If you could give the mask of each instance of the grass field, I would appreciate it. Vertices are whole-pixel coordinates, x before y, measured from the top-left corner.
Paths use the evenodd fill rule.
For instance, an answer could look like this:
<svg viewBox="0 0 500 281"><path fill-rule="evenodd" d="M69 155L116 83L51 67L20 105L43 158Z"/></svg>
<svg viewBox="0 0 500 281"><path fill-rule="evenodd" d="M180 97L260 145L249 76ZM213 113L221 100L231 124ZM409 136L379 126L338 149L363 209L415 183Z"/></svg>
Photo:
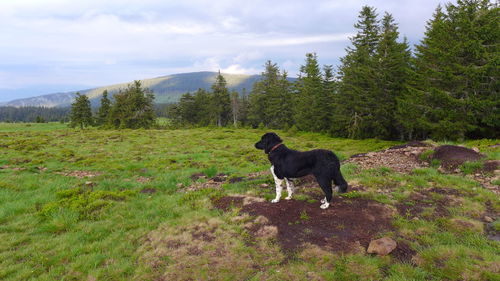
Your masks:
<svg viewBox="0 0 500 281"><path fill-rule="evenodd" d="M398 173L388 168L362 169L353 163L343 165L342 170L349 183L361 188L343 195L342 200L347 203L362 199L377 202L395 211L391 218L392 228L376 236L389 236L406 246L412 255L407 260L358 252L340 253L313 245L306 245L293 253L284 253L276 236L253 237L247 224L254 219L242 216L237 206L226 211L214 208L212 199L232 195L245 195L268 200L275 195L271 175L248 180L248 175L270 169L266 156L252 146L265 131L249 129L209 128L178 130L75 130L58 123L44 124L0 124L0 280L7 280L500 280L500 242L487 238L500 230L498 218L500 203L499 197L465 174L443 174L435 167L416 169L409 173ZM377 140L353 140L332 138L318 134L278 132L288 146L300 150L319 148L332 149L342 161L355 154L381 150L401 143ZM499 140L466 141L465 146L477 147L490 159L500 159ZM202 185L219 174L228 176L219 187L190 188ZM299 190L294 200L317 204L315 197ZM411 207L425 190L426 197L420 201L429 204L414 214ZM475 172L476 163L461 168L465 173ZM309 214L301 213L301 220L315 220ZM407 204L407 215L400 212L402 204ZM441 205L441 215L435 215L438 201ZM484 222L485 214L497 221ZM196 179L195 174L206 176Z"/></svg>

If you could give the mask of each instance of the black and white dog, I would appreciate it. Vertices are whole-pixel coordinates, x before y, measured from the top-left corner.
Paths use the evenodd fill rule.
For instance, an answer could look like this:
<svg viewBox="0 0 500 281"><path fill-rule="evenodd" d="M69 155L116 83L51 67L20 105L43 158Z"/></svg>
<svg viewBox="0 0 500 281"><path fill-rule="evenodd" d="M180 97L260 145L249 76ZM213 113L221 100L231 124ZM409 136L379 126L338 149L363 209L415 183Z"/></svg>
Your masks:
<svg viewBox="0 0 500 281"><path fill-rule="evenodd" d="M260 141L255 144L255 148L264 150L271 164L271 169L276 185L276 197L271 201L274 203L279 202L281 196L283 179L286 183L288 195L285 199L291 199L294 190L294 186L290 179L302 177L310 174L314 175L317 181L325 194L325 199L321 200L321 208L325 209L329 207L332 197L332 181L336 184L335 192L347 192L348 185L341 173L340 168L340 162L334 153L328 150L319 149L302 152L287 148L282 142L281 138L276 134L272 132L263 135Z"/></svg>

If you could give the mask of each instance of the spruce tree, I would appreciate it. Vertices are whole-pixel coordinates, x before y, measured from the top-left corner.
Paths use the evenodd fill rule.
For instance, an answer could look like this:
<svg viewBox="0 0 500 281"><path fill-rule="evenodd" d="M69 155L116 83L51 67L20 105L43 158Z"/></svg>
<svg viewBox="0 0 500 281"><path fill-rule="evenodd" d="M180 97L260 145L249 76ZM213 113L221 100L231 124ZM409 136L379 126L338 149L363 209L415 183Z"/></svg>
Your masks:
<svg viewBox="0 0 500 281"><path fill-rule="evenodd" d="M71 104L70 121L70 127L74 127L78 126L82 129L87 126L91 126L93 121L92 116L90 101L86 95L81 95L80 93L76 93L75 102Z"/></svg>
<svg viewBox="0 0 500 281"><path fill-rule="evenodd" d="M318 111L321 110L323 98L318 98L323 94L322 75L318 64L317 55L314 53L308 53L306 56L306 60L305 65L301 66L300 73L296 86L294 113L294 121L299 130L312 131L321 131L320 125Z"/></svg>
<svg viewBox="0 0 500 281"><path fill-rule="evenodd" d="M108 97L108 91L104 90L102 94L101 103L101 105L98 111L97 116L97 125L103 125L108 121L109 113L111 106L111 102Z"/></svg>
<svg viewBox="0 0 500 281"><path fill-rule="evenodd" d="M402 128L397 123L395 114L397 101L405 90L406 90L410 71L410 62L411 54L406 39L401 43L397 41L399 37L398 27L391 14L385 13L381 25L380 39L378 43L375 58L377 65L377 84L376 91L373 93L376 104L372 110L373 117L375 122L372 123L373 129L373 137L388 139L394 139L401 135Z"/></svg>
<svg viewBox="0 0 500 281"><path fill-rule="evenodd" d="M292 105L290 87L286 72L280 73L280 70L276 63L274 63L269 60L265 64L265 70L261 73L262 79L254 83L252 90L249 96L248 119L250 123L254 128L261 124L266 127L275 129L282 128L289 126L292 121Z"/></svg>
<svg viewBox="0 0 500 281"><path fill-rule="evenodd" d="M155 115L153 103L154 101L154 96L150 90L142 87L141 81L134 81L134 83L127 86L125 90L114 95L115 102L113 104L110 110L110 115L109 119L110 125L116 128L128 128L132 129L143 128L150 128L154 125L155 119Z"/></svg>
<svg viewBox="0 0 500 281"><path fill-rule="evenodd" d="M439 6L432 19L427 26L424 39L416 47L415 70L409 92L401 101L401 105L398 111L402 117L407 110L415 115L402 120L406 130L413 132L413 136L420 138L431 137L435 139L462 139L467 136L487 136L498 135L499 119L498 78L498 68L499 54L497 45L499 37L498 21L499 9L487 1L481 0L472 0L468 1L457 1L456 5L448 4L444 10Z"/></svg>
<svg viewBox="0 0 500 281"><path fill-rule="evenodd" d="M230 101L230 96L229 92L227 88L227 83L225 79L219 72L214 83L211 87L212 87L210 108L212 116L212 121L214 121L215 125L220 127L226 125L230 119L231 110Z"/></svg>
<svg viewBox="0 0 500 281"><path fill-rule="evenodd" d="M340 79L339 88L339 92L335 98L335 111L332 124L332 131L334 135L353 138L357 138L374 137L376 130L376 122L373 112L373 108L377 106L375 94L377 87L377 66L376 55L377 45L380 39L378 22L375 7L364 6L361 11L359 17L359 21L353 26L358 29L358 33L351 39L352 47L347 48L347 55L341 59L341 64L338 74Z"/></svg>

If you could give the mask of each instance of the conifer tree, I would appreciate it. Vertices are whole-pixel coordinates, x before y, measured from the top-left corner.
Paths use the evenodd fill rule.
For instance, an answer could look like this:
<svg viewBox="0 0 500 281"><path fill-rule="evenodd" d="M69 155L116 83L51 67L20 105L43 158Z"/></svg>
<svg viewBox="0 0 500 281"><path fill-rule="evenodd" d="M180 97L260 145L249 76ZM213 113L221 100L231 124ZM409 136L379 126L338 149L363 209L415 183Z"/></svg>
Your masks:
<svg viewBox="0 0 500 281"><path fill-rule="evenodd" d="M377 88L377 62L375 58L377 47L380 37L377 16L375 8L364 5L360 13L358 22L353 26L358 29L358 33L351 39L352 47L347 47L347 55L341 59L341 64L338 75L341 81L339 84L339 92L335 99L335 111L332 124L332 131L334 135L355 138L373 137L375 133L374 129L375 119L372 110L377 104L374 94Z"/></svg>
<svg viewBox="0 0 500 281"><path fill-rule="evenodd" d="M261 80L255 82L248 99L248 121L254 128L261 124L266 127L273 128L283 128L289 126L292 121L292 106L290 86L285 70L281 73L277 64L269 60L265 64L265 68L261 75Z"/></svg>
<svg viewBox="0 0 500 281"><path fill-rule="evenodd" d="M134 83L127 86L125 90L114 95L115 101L110 110L110 115L109 119L110 125L116 128L129 128L133 129L142 128L151 128L155 121L155 115L153 103L154 99L154 96L150 90L142 87L141 81L134 81Z"/></svg>
<svg viewBox="0 0 500 281"><path fill-rule="evenodd" d="M101 105L98 111L97 116L97 125L102 125L106 123L108 121L109 113L111 106L111 102L108 97L108 91L104 90L102 94L101 103Z"/></svg>
<svg viewBox="0 0 500 281"><path fill-rule="evenodd" d="M219 71L215 81L212 85L211 100L211 105L210 107L212 115L212 119L217 127L225 126L230 119L231 110L230 103L230 96L229 92L227 88L227 83L225 79Z"/></svg>
<svg viewBox="0 0 500 281"><path fill-rule="evenodd" d="M294 121L299 130L317 131L321 130L320 126L318 110L322 110L323 105L319 104L325 99L319 97L323 94L322 75L318 64L317 55L314 53L308 53L306 56L306 60L305 65L301 66L300 73L296 86L294 113Z"/></svg>
<svg viewBox="0 0 500 281"><path fill-rule="evenodd" d="M432 19L427 25L424 39L416 47L415 71L408 94L401 100L398 111L407 132L414 137L422 138L429 137L436 139L462 139L470 134L474 136L487 136L498 135L499 119L498 78L498 69L499 53L497 48L499 36L498 21L499 9L487 1L483 0L475 0L463 1L459 0L456 5L448 4L444 10L439 6ZM405 111L411 112L414 116L405 115Z"/></svg>
<svg viewBox="0 0 500 281"><path fill-rule="evenodd" d="M75 102L71 104L70 121L70 127L74 127L78 126L82 129L87 126L92 126L92 115L90 101L86 95L81 95L80 93L76 93L76 97Z"/></svg>
<svg viewBox="0 0 500 281"><path fill-rule="evenodd" d="M406 90L410 71L410 61L411 55L406 38L401 43L397 41L399 37L398 27L391 14L385 13L381 25L380 39L378 43L375 58L377 65L377 84L376 91L373 93L376 104L372 111L375 122L372 123L373 129L373 137L377 137L387 139L394 139L401 135L401 126L397 127L396 115L395 115L397 100L401 97L402 93Z"/></svg>

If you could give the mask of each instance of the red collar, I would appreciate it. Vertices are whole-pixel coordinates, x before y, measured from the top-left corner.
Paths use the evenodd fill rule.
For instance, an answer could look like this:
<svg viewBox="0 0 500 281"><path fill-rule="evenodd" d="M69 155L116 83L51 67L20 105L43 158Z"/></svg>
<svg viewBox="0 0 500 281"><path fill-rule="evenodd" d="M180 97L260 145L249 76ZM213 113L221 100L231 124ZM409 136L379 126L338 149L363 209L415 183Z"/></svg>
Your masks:
<svg viewBox="0 0 500 281"><path fill-rule="evenodd" d="M272 147L270 151L268 152L270 153L280 146L281 145L283 144L281 143L278 144Z"/></svg>

